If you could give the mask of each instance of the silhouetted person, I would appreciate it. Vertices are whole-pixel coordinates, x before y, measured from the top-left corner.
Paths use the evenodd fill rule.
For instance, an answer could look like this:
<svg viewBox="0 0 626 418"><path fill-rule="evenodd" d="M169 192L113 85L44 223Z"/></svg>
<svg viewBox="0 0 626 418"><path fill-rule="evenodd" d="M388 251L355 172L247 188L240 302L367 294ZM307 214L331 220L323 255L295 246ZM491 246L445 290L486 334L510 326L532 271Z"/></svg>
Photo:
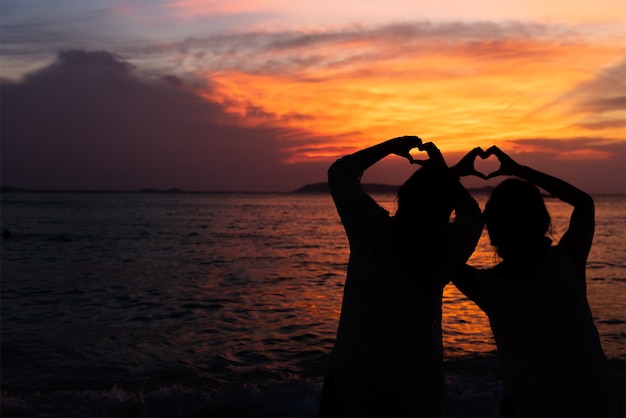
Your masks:
<svg viewBox="0 0 626 418"><path fill-rule="evenodd" d="M504 399L501 406L502 416L615 416L618 412L617 401L607 363L586 297L586 261L591 247L594 230L594 202L588 194L561 180L517 163L498 148L493 146L486 153L495 155L501 163L500 169L487 177L506 175L520 177L506 179L494 189L484 211L484 219L491 242L501 260L494 268L479 270L467 267L462 275L452 281L488 315L497 346L504 389ZM555 247L546 235L552 223L538 186L555 197L573 206L569 227Z"/></svg>
<svg viewBox="0 0 626 418"><path fill-rule="evenodd" d="M444 385L442 372L441 303L443 287L458 269L462 268L474 249L482 229L480 208L458 180L458 175L478 174L473 169L473 161L478 151L474 150L450 170L438 149L431 143L422 144L418 137L408 136L393 139L337 160L330 168L328 174L330 190L349 241L350 255L338 331L322 393L319 414L337 416L441 416ZM399 188L396 214L392 216L364 191L360 183L361 176L366 169L390 154L403 156L413 163L424 164ZM428 153L429 161L415 161L408 152L415 147ZM456 211L455 222L449 222L452 209Z"/></svg>

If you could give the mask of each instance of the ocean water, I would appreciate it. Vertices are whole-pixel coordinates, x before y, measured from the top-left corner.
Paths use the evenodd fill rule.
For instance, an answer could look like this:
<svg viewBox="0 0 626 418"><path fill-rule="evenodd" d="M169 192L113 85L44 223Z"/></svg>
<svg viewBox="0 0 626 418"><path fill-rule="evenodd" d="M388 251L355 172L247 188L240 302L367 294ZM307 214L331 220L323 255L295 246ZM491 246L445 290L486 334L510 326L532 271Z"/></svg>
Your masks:
<svg viewBox="0 0 626 418"><path fill-rule="evenodd" d="M1 194L1 229L11 233L1 241L1 336L0 343L2 415L75 416L315 416L327 357L332 346L339 316L349 246L330 196L324 194L204 193L36 193L9 192ZM452 285L446 287L443 300L447 395L446 416L496 416L501 387L491 332L485 315ZM596 196L596 234L588 265L588 297L604 348L623 382L626 338L626 201L624 196ZM571 208L557 200L546 199L553 218L553 235L556 240L566 230ZM484 268L496 262L485 233L469 263ZM374 197L393 213L395 204L393 195L383 194ZM487 196L476 195L482 206Z"/></svg>

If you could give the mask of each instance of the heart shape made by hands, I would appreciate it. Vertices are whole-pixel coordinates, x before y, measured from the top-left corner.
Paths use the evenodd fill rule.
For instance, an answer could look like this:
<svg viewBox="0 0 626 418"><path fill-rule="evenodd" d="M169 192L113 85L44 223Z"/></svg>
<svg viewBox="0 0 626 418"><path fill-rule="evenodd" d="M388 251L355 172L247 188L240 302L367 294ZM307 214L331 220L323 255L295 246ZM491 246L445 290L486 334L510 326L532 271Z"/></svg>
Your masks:
<svg viewBox="0 0 626 418"><path fill-rule="evenodd" d="M482 174L487 177L496 172L500 170L501 163L495 154L484 151L480 154L476 156L481 158L474 158L474 170Z"/></svg>

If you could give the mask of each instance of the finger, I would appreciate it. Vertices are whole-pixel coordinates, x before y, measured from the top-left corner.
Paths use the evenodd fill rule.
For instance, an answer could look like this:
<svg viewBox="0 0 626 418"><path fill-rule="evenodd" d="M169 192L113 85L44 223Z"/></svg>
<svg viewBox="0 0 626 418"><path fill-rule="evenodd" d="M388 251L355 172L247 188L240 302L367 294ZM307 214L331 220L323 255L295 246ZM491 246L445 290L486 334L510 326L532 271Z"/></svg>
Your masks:
<svg viewBox="0 0 626 418"><path fill-rule="evenodd" d="M424 165L428 160L421 160L414 159L411 161L411 165L412 164Z"/></svg>
<svg viewBox="0 0 626 418"><path fill-rule="evenodd" d="M471 174L480 178L484 180L487 180L488 177L484 174L480 172L476 171L472 173Z"/></svg>
<svg viewBox="0 0 626 418"><path fill-rule="evenodd" d="M410 163L412 163L414 159L413 155L409 152L411 151L406 151L402 152L397 152L396 155L406 158Z"/></svg>
<svg viewBox="0 0 626 418"><path fill-rule="evenodd" d="M488 179L487 178L483 173L473 170L474 171L469 171L462 173L459 174L460 177L473 176L479 177L480 178L484 180Z"/></svg>
<svg viewBox="0 0 626 418"><path fill-rule="evenodd" d="M504 154L497 146L493 145L494 146L489 147L486 152L487 156L492 155L500 156L500 155Z"/></svg>
<svg viewBox="0 0 626 418"><path fill-rule="evenodd" d="M433 142L423 143L423 148L431 158L434 156L441 156L441 152Z"/></svg>
<svg viewBox="0 0 626 418"><path fill-rule="evenodd" d="M409 135L405 136L396 137L390 140L391 141L395 141L397 145L398 146L404 148L413 148L419 146L422 142L420 138L416 136L407 136Z"/></svg>
<svg viewBox="0 0 626 418"><path fill-rule="evenodd" d="M395 154L402 156L408 157L411 150L417 147L419 149L422 143L422 141L419 137L415 136L405 136L401 137L394 138L399 141L397 143Z"/></svg>
<svg viewBox="0 0 626 418"><path fill-rule="evenodd" d="M500 169L496 171L491 173L487 175L485 179L489 179L497 177L503 175L503 174Z"/></svg>
<svg viewBox="0 0 626 418"><path fill-rule="evenodd" d="M418 146L422 144L422 140L420 137L412 135L407 135L409 136L400 137L405 139L412 140L410 141L416 145L410 144L414 147Z"/></svg>
<svg viewBox="0 0 626 418"><path fill-rule="evenodd" d="M465 157L466 158L473 160L478 156L479 156L482 158L484 158L484 152L481 147L476 147L468 152Z"/></svg>
<svg viewBox="0 0 626 418"><path fill-rule="evenodd" d="M430 150L434 147L434 144L431 142L428 142L424 143L420 143L422 144L418 145L418 149L421 151L425 151L427 152Z"/></svg>
<svg viewBox="0 0 626 418"><path fill-rule="evenodd" d="M476 156L480 156L483 160L484 159L488 158L489 154L484 150L480 147L476 147L473 151L474 151Z"/></svg>

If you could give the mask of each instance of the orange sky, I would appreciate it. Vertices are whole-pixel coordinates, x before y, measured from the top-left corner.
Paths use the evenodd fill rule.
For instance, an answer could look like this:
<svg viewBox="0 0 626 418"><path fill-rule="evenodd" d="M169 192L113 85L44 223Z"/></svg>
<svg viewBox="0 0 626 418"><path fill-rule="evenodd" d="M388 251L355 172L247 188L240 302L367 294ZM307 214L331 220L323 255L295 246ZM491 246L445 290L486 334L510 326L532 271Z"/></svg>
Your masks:
<svg viewBox="0 0 626 418"><path fill-rule="evenodd" d="M306 50L307 55L322 54L337 61L321 68L309 67L290 73L253 74L235 71L208 72L203 75L219 86L218 92L228 104L229 110L242 116L246 123L255 124L271 123L278 120L283 124L312 131L316 134L337 138L328 151L321 144L319 150L302 154L295 148L290 160L294 161L332 154L337 146L356 147L367 146L383 139L406 134L417 134L440 145L443 150L462 151L478 145L500 144L508 139L533 138L555 139L594 136L610 140L624 137L624 124L615 123L600 127L584 125L593 122L613 121L626 118L626 108L605 111L581 106L578 101L592 100L581 89L619 57L619 45L574 42L564 45L553 41L519 40L446 43L428 39L426 45L390 44L374 39L360 44L342 43L320 46L318 50ZM359 54L377 55L376 61L340 63L343 53L350 59ZM266 115L248 115L247 109L251 105L262 108ZM597 93L599 100L619 94L610 91ZM267 59L281 59L280 53ZM404 48L414 48L415 52L407 53Z"/></svg>
<svg viewBox="0 0 626 418"><path fill-rule="evenodd" d="M505 2L493 0L462 1L388 0L383 8L379 2L334 1L298 2L279 0L154 0L150 2L123 0L99 9L89 2L27 3L4 0L2 6L2 78L32 82L28 76L48 67L59 50L103 50L132 66L136 78L157 80L166 76L175 79L209 104L219 106L230 124L277 137L268 147L281 158L274 163L294 166L265 169L259 171L301 170L299 180L324 181L323 167L339 156L399 135L419 135L426 141L433 141L447 154L457 156L475 146L499 145L505 150L558 168L570 161L611 162L602 168L622 167L622 173L605 172L603 176L623 178L626 131L626 69L626 6L622 0L554 0L513 0ZM289 187L267 178L268 190ZM623 190L623 180L609 189Z"/></svg>
<svg viewBox="0 0 626 418"><path fill-rule="evenodd" d="M253 59L265 62L289 62L295 56L308 64L282 71L279 65L272 65L273 71L243 71L238 68L199 71L199 75L219 86L217 93L234 113L250 124L279 123L334 138L332 143L292 148L288 161L294 162L336 155L338 149L351 150L402 134L415 134L436 142L445 151L464 151L474 146L505 145L506 140L596 138L609 142L622 142L626 125L626 88L624 79L609 79L624 68L623 42L616 42L615 24L625 20L626 6L621 2L541 1L507 2L480 1L471 7L457 1L431 3L392 2L384 8L341 3L335 10L336 15L351 16L347 10L357 10L352 18L372 22L387 19L398 24L382 30L355 25L337 32L319 29L304 31L302 44L294 43L282 48L262 51ZM314 4L290 6L281 1L230 1L228 12L237 9L250 11L281 8L286 15L316 15L323 11ZM472 23L459 30L463 23L449 24L444 21L437 27L412 28L398 19L413 13L440 19L457 19L461 22L492 18L497 24ZM170 6L188 17L227 12L210 1L180 0L172 2ZM581 148L562 152L557 158L606 158L602 151ZM589 103L612 102L613 106L600 108ZM615 69L608 79L601 79L608 68ZM599 85L597 92L584 86L595 82ZM263 110L263 115L247 111L251 107Z"/></svg>

